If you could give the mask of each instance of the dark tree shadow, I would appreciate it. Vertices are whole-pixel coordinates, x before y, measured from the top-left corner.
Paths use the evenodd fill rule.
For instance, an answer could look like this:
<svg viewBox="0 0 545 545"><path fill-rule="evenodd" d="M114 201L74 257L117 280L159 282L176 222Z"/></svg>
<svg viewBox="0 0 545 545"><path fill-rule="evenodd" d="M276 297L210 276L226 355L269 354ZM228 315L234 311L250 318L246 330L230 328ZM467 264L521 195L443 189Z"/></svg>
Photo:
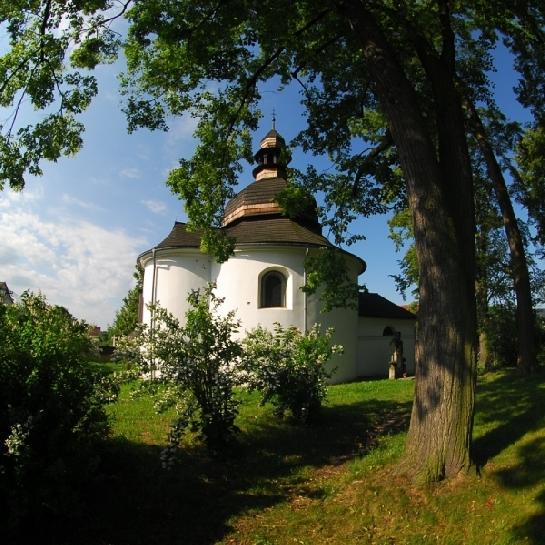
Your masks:
<svg viewBox="0 0 545 545"><path fill-rule="evenodd" d="M528 377L522 376L514 370L503 375L491 382L479 383L477 387L476 418L476 423L486 426L495 425L492 429L473 441L473 456L479 468L484 466L488 460L498 454L530 431L543 426L543 408L545 401L545 391L543 387L543 374Z"/></svg>
<svg viewBox="0 0 545 545"><path fill-rule="evenodd" d="M519 464L515 467L499 471L494 474L506 488L517 490L531 487L545 482L545 437L539 437L518 447L517 451L521 460ZM542 545L545 541L545 487L536 497L538 512L512 529L514 537L521 542L537 545Z"/></svg>
<svg viewBox="0 0 545 545"><path fill-rule="evenodd" d="M102 479L89 489L87 515L75 525L67 521L57 529L49 542L88 545L151 545L155 544L206 545L215 543L229 531L231 518L245 513L264 509L288 498L294 494L320 498L325 492L316 485L310 487L302 480L299 484L293 477L294 471L304 466L318 467L338 463L373 449L378 436L400 432L408 426L411 404L372 400L339 406L324 407L319 421L310 426L302 426L275 420L268 415L256 419L246 431L240 435L236 445L224 456L212 458L203 450L181 451L179 463L170 471L161 469L160 448L120 440L110 441L102 454ZM48 543L42 532L40 543Z"/></svg>
<svg viewBox="0 0 545 545"><path fill-rule="evenodd" d="M505 374L492 382L480 385L477 406L479 422L486 425L496 425L486 433L474 441L474 451L476 459L483 467L487 461L518 441L527 433L543 428L545 421L545 391L543 374L523 377L514 372ZM522 490L545 482L545 438L538 437L528 442L525 442L516 448L519 463L515 466L490 473L504 488L512 490ZM537 495L538 512L512 529L513 536L517 541L535 545L543 545L545 541L545 489Z"/></svg>

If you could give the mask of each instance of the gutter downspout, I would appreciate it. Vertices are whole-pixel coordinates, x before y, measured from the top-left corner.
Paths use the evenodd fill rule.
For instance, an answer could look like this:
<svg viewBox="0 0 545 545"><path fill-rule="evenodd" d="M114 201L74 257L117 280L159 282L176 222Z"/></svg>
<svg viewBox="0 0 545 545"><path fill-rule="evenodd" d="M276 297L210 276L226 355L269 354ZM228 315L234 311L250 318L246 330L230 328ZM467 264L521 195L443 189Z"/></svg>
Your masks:
<svg viewBox="0 0 545 545"><path fill-rule="evenodd" d="M304 320L304 332L306 335L307 329L307 292L303 290L304 304L303 312ZM306 286L307 280L306 262L308 257L309 249L310 248L306 247L305 255L304 272L304 286Z"/></svg>
<svg viewBox="0 0 545 545"><path fill-rule="evenodd" d="M156 252L157 248L155 246L152 250L153 264L152 286L151 301L151 305L154 306L156 302L157 280ZM150 317L150 331L152 339L154 338L155 322L154 315L154 311L152 311ZM152 371L151 373L152 379L155 378L155 359L153 356L152 361Z"/></svg>

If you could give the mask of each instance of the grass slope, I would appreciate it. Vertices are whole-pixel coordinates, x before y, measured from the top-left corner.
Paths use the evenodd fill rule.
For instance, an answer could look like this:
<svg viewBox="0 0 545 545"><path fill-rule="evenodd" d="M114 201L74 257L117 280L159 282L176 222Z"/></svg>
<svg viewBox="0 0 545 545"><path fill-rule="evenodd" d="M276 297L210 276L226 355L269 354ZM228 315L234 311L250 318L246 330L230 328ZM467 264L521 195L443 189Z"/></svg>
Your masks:
<svg viewBox="0 0 545 545"><path fill-rule="evenodd" d="M429 486L414 486L396 473L396 464L401 460L405 433L409 420L414 382L410 380L361 382L331 387L321 421L307 428L275 420L269 407L259 407L257 396L241 392L241 412L237 422L241 430L237 446L222 459L212 459L198 444L189 442L180 450L180 462L171 472L161 470L159 456L168 429L169 415L155 415L149 399L131 399L127 387L111 410L114 434L104 458L107 476L98 491L87 525L80 529L78 541L98 545L145 544L224 545L339 544L452 544L501 545L524 543L535 545L545 543L545 376L522 378L515 371L489 374L479 379L475 435L475 456L480 465L480 476L464 475L452 482Z"/></svg>

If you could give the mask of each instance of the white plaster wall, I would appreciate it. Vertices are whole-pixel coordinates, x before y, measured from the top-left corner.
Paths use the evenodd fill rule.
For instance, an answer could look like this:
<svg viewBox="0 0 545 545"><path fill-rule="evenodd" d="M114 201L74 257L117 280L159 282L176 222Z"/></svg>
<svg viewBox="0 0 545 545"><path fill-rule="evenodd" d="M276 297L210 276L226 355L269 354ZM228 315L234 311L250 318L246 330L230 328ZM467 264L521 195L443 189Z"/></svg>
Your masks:
<svg viewBox="0 0 545 545"><path fill-rule="evenodd" d="M356 308L338 308L326 314L321 313L318 296L306 297L301 289L305 281L304 266L306 247L270 247L257 246L237 249L234 256L220 265L194 249L157 250L156 259L156 301L176 316L183 324L185 313L188 309L187 296L190 290L205 287L209 281L217 284L215 292L217 296L225 299L219 311L225 314L233 309L242 325L237 337L243 338L247 332L260 324L270 330L276 321L284 327L295 326L302 330L310 328L314 323L320 323L323 328L334 327L333 343L343 345L345 354L334 357L329 366L338 368L332 378L332 382L340 382L354 379L357 375L357 358L358 317ZM287 277L286 292L286 307L268 308L259 308L259 278L263 272L271 269L280 271ZM146 306L152 300L153 259L149 257L143 262L144 270L143 297ZM355 260L347 257L347 264L356 283L358 265ZM145 307L142 320L149 325L150 317L149 310Z"/></svg>
<svg viewBox="0 0 545 545"><path fill-rule="evenodd" d="M259 324L267 328L272 329L275 322L279 322L283 327L294 326L304 330L304 297L300 289L304 282L304 262L305 252L304 248L269 248L256 247L245 249L236 250L235 255L222 264L213 263L212 268L212 275L217 285L215 292L219 297L226 298L220 310L225 313L234 309L237 317L241 321L240 338L244 337L247 331L253 329ZM281 271L287 279L286 288L286 307L259 308L259 278L262 272L271 269Z"/></svg>
<svg viewBox="0 0 545 545"><path fill-rule="evenodd" d="M306 253L306 248L289 247L265 248L257 246L237 250L234 257L220 265L212 264L212 276L217 282L216 294L226 299L222 307L223 313L234 309L241 322L239 338L243 338L247 332L260 324L270 330L277 321L284 327L293 326L303 330L319 322L323 329L334 326L335 332L332 343L344 345L344 355L334 356L328 366L337 369L330 382L341 382L353 379L357 376L356 367L357 330L358 318L356 309L349 308L335 309L326 314L321 313L318 296L306 297L301 289L304 284L304 264ZM259 278L264 271L272 269L282 271L287 278L286 308L259 308ZM357 263L351 258L347 262L355 283L357 278Z"/></svg>
<svg viewBox="0 0 545 545"><path fill-rule="evenodd" d="M156 287L155 302L173 314L184 324L185 314L189 307L187 297L191 290L205 287L211 280L211 269L209 257L194 249L180 249L176 250L157 250L156 257ZM144 278L143 291L144 303L143 322L149 324L150 320L150 313L146 306L152 302L153 265L153 259L149 258L144 265Z"/></svg>
<svg viewBox="0 0 545 545"><path fill-rule="evenodd" d="M308 298L307 311L307 318L309 327L315 323L319 323L325 329L333 327L335 331L333 338L334 344L342 345L345 353L333 357L329 364L330 368L337 368L331 379L331 383L345 382L358 377L357 368L358 352L357 354L358 318L357 303L351 306L336 308L327 313L322 313L322 306L318 293ZM359 263L353 258L347 256L346 261L347 270L355 284L357 281Z"/></svg>
<svg viewBox="0 0 545 545"><path fill-rule="evenodd" d="M370 376L387 377L392 350L391 341L393 336L383 336L384 328L388 326L401 333L401 338L403 342L403 352L406 359L407 371L410 375L415 373L415 338L416 332L414 320L393 319L364 317L359 317L358 324L358 339L357 376Z"/></svg>

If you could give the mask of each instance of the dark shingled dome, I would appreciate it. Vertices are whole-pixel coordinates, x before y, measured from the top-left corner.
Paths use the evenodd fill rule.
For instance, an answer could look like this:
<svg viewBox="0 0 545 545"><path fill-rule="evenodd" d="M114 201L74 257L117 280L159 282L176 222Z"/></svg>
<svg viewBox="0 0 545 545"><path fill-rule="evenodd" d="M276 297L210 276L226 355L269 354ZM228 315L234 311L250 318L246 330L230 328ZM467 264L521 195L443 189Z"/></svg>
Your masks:
<svg viewBox="0 0 545 545"><path fill-rule="evenodd" d="M226 233L230 236L236 238L237 244L252 243L272 243L306 245L328 247L333 247L331 243L323 236L311 230L288 218L275 218L269 219L256 217L241 222L225 229Z"/></svg>
<svg viewBox="0 0 545 545"><path fill-rule="evenodd" d="M250 184L229 201L226 206L224 216L228 216L244 205L252 205L274 203L276 202L276 197L287 185L287 181L282 178L264 178Z"/></svg>
<svg viewBox="0 0 545 545"><path fill-rule="evenodd" d="M239 192L236 196L227 203L224 215L226 228L232 225L239 221L246 220L252 217L259 216L264 217L273 215L282 217L283 213L281 208L277 201L277 195L288 186L288 182L283 178L263 178L252 183L244 189ZM300 212L298 216L292 219L315 232L321 234L321 227L318 220L317 207L316 200L310 196L308 206ZM259 208L260 204L265 207Z"/></svg>
<svg viewBox="0 0 545 545"><path fill-rule="evenodd" d="M157 248L199 248L200 246L201 237L199 233L187 231L187 227L185 223L179 222L176 221L171 231L167 237L157 245Z"/></svg>
<svg viewBox="0 0 545 545"><path fill-rule="evenodd" d="M335 248L332 244L323 236L288 218L270 218L257 217L247 219L232 226L221 228L227 235L236 239L236 244L270 244L282 246L324 247ZM176 222L168 236L157 246L158 249L177 248L199 248L201 238L199 232L191 232L187 230L187 224L180 222ZM361 258L353 256L360 264L360 273L365 272L366 264ZM340 248L339 250L348 255L352 255ZM147 250L141 256L151 251Z"/></svg>

